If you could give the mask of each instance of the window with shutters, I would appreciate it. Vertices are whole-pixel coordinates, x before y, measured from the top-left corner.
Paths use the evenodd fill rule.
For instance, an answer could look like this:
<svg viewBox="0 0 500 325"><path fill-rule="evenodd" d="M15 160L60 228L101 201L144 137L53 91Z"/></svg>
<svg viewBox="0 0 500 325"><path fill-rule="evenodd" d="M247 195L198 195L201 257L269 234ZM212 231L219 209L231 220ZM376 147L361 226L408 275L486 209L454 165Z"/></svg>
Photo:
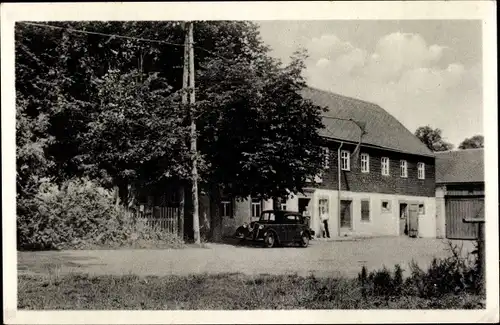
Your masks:
<svg viewBox="0 0 500 325"><path fill-rule="evenodd" d="M366 221L366 222L370 221L370 201L368 200L361 200L361 221Z"/></svg>

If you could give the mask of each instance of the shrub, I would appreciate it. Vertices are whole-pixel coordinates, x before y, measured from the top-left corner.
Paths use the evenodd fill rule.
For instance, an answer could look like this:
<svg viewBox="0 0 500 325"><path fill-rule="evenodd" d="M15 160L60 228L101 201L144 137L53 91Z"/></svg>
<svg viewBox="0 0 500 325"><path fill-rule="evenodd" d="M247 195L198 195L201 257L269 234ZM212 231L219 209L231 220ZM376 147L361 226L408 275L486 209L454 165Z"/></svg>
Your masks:
<svg viewBox="0 0 500 325"><path fill-rule="evenodd" d="M479 275L476 261L477 257L472 259L470 255L462 256L462 249L450 242L449 245L450 256L442 259L433 259L427 271L423 271L414 262L411 266L412 271L410 278L407 279L406 284L414 288L421 297L439 297L451 293L457 294L462 292L481 293L482 281Z"/></svg>
<svg viewBox="0 0 500 325"><path fill-rule="evenodd" d="M18 215L18 249L52 249L75 248L92 248L96 246L116 247L123 246L133 246L142 243L154 241L162 241L166 244L173 244L180 243L179 239L158 229L149 227L139 220L135 220L134 215L128 212L122 207L115 207L112 193L87 179L75 179L58 186L48 182L43 182L34 198L23 203L28 207L23 214Z"/></svg>
<svg viewBox="0 0 500 325"><path fill-rule="evenodd" d="M358 275L358 281L362 288L364 297L369 296L382 296L386 297L397 296L417 296L423 298L440 298L446 295L467 293L478 294L482 293L482 281L478 274L476 261L470 259L470 256L463 257L458 246L454 246L450 243L449 249L451 253L450 257L440 259L434 258L426 271L422 269L414 262L410 263L410 275L405 280L403 277L403 269L398 265L396 265L392 274L385 266L380 270L370 272L368 275L365 266Z"/></svg>

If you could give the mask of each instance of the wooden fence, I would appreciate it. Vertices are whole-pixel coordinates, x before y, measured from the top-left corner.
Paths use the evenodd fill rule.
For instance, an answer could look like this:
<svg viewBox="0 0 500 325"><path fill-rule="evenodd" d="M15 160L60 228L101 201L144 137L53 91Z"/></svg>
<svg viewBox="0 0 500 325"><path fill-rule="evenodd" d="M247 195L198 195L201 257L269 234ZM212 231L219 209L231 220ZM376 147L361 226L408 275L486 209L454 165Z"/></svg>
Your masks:
<svg viewBox="0 0 500 325"><path fill-rule="evenodd" d="M147 225L153 227L157 227L170 233L175 234L179 233L179 211L178 207L152 206L154 207L145 207L144 211L139 213L139 218L145 220Z"/></svg>

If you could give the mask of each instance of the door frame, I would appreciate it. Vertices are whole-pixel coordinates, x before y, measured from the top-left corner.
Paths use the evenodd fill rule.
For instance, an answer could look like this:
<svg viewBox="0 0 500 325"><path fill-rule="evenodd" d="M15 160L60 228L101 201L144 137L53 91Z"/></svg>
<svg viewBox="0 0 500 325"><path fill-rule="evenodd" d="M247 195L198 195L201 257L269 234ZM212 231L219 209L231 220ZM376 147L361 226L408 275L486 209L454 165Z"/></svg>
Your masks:
<svg viewBox="0 0 500 325"><path fill-rule="evenodd" d="M408 226L408 234L405 236L409 236L410 226L410 219L409 221L410 215L409 216L410 211L410 206L412 205L416 205L417 207L417 230L419 230L419 226L418 219L420 215L419 214L419 204L424 204L425 207L425 202L421 200L411 200L399 199L398 202L398 230L400 226L399 224L400 220L399 221L400 205L403 204L407 204L407 212L406 222Z"/></svg>
<svg viewBox="0 0 500 325"><path fill-rule="evenodd" d="M350 202L349 206L350 218L350 228L342 227L342 210L340 210L339 221L340 233L343 234L351 232L355 231L354 230L354 218L353 213L354 203L354 199L350 197L341 197L340 202L340 208L342 205L342 201L346 201Z"/></svg>
<svg viewBox="0 0 500 325"><path fill-rule="evenodd" d="M409 227L409 211L410 203L406 200L398 200L398 228L399 236L408 236L408 232L407 234L404 233L404 229L402 233L401 230L401 224L400 226L401 220L401 205L404 204L406 205L405 211L406 209L405 227Z"/></svg>
<svg viewBox="0 0 500 325"><path fill-rule="evenodd" d="M321 219L321 214L320 210L319 210L321 206L320 203L321 200L326 200L326 205L324 205L326 208L328 216L328 222L329 228L328 230L331 238L332 234L331 231L330 233L332 216L331 213L332 211L331 206L331 197L325 194L318 194L316 198L316 203L317 203L315 207L317 209L316 214L317 217L314 219L318 221L318 225L317 229L319 230L317 234L317 237L322 237L323 235L322 231L321 230L324 226L323 222Z"/></svg>
<svg viewBox="0 0 500 325"><path fill-rule="evenodd" d="M408 235L409 237L418 238L419 236L419 218L420 216L419 211L419 207L420 201L414 201L408 205L409 209L408 218ZM411 236L411 215L412 207L416 207L415 211L416 215L415 219L416 221L416 226L415 224L416 229L416 233L415 236Z"/></svg>

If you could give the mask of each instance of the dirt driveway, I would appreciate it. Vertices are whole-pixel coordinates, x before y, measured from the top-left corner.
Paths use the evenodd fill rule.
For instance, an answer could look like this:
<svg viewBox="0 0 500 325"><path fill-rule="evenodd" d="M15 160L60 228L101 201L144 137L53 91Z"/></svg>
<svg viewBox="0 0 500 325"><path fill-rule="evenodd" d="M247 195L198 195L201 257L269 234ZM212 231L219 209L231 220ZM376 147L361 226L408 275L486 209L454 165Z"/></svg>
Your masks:
<svg viewBox="0 0 500 325"><path fill-rule="evenodd" d="M306 276L313 273L317 276L356 276L360 270L362 265L366 265L369 270L386 266L392 269L398 262L404 269L408 269L408 264L413 259L423 267L427 266L434 257L443 257L448 255L446 240L434 239L415 239L394 237L350 240L326 242L313 240L308 248L286 247L269 249L254 247L217 244L208 244L206 248L192 248L165 250L103 250L81 251L39 252L18 252L18 266L19 274L61 274L79 272L97 275L125 275L134 274L143 276L148 275L181 275L207 273L241 273L253 275L264 274L296 274ZM463 251L471 251L473 246L472 242L464 242Z"/></svg>

